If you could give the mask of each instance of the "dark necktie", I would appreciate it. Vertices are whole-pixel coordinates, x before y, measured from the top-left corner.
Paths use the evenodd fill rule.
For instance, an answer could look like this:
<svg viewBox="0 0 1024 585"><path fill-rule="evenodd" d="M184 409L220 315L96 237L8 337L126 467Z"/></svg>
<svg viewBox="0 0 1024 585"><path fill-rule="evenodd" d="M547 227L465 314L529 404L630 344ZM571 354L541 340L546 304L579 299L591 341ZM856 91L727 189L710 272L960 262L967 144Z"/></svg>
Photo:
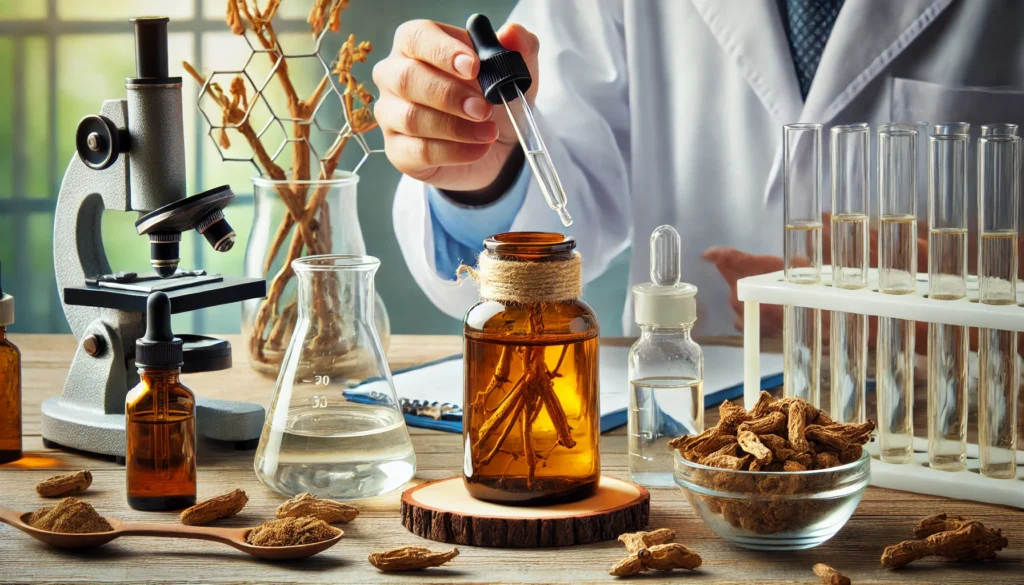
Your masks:
<svg viewBox="0 0 1024 585"><path fill-rule="evenodd" d="M845 0L785 0L786 17L785 21L788 38L802 97L806 99L832 28Z"/></svg>

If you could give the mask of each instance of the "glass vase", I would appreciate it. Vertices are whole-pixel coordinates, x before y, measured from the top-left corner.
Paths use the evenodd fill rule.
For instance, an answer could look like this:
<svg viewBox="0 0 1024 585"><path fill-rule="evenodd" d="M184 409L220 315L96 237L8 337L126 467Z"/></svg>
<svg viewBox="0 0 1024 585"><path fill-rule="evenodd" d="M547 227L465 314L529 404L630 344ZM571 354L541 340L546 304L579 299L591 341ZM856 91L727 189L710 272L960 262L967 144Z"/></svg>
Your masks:
<svg viewBox="0 0 1024 585"><path fill-rule="evenodd" d="M371 497L399 488L414 476L417 463L374 321L375 309L373 279L380 261L369 256L333 255L307 257L291 262L298 285L297 320L284 359L255 458L255 473L266 486L289 497L306 491L318 496L341 500Z"/></svg>
<svg viewBox="0 0 1024 585"><path fill-rule="evenodd" d="M291 262L303 256L333 254L366 255L366 247L358 217L357 202L358 175L340 171L331 180L277 181L254 176L254 214L252 227L245 253L244 276L267 279L267 297L242 302L242 333L248 345L250 367L264 375L277 377L285 350L294 330L297 317L297 286ZM383 301L375 294L374 322L383 347L388 349L390 341L390 323ZM305 221L295 224L291 210L302 214ZM314 242L311 246L306 240L307 235Z"/></svg>

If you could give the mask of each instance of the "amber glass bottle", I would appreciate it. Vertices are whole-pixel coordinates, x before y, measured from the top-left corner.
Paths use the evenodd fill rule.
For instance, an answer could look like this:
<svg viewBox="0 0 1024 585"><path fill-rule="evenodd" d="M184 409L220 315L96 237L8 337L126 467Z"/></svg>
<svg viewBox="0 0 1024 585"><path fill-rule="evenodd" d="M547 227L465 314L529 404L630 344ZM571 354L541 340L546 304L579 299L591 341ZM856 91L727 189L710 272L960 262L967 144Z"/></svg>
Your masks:
<svg viewBox="0 0 1024 585"><path fill-rule="evenodd" d="M147 307L147 333L137 341L136 359L141 381L128 395L126 401L126 481L128 503L132 508L149 511L182 509L196 502L195 415L195 396L179 379L183 358L181 340L173 336L170 325L170 302L165 294L157 292L150 295Z"/></svg>
<svg viewBox="0 0 1024 585"><path fill-rule="evenodd" d="M467 450L464 460L464 480L469 493L479 499L509 504L543 504L581 499L594 493L600 479L598 364L598 320L590 307L579 299L580 261L572 238L556 234L522 232L496 235L488 239L476 274L483 299L468 311L464 324L465 359L464 440Z"/></svg>
<svg viewBox="0 0 1024 585"><path fill-rule="evenodd" d="M21 391L21 357L18 348L6 338L6 327L14 322L14 298L0 291L0 464L14 461L22 457L22 414Z"/></svg>

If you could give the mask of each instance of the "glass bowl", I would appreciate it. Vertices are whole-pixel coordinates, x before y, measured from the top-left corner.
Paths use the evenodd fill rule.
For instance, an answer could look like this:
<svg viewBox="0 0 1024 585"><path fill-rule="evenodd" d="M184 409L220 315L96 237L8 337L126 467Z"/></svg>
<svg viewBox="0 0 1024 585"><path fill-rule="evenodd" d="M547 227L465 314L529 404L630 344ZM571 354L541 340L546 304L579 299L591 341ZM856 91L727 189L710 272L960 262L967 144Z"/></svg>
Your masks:
<svg viewBox="0 0 1024 585"><path fill-rule="evenodd" d="M738 471L705 466L684 459L679 452L675 452L675 482L704 522L720 536L745 548L760 550L795 550L815 547L833 537L846 523L858 505L870 478L870 456L866 449L858 460L832 468L799 472L784 472Z"/></svg>

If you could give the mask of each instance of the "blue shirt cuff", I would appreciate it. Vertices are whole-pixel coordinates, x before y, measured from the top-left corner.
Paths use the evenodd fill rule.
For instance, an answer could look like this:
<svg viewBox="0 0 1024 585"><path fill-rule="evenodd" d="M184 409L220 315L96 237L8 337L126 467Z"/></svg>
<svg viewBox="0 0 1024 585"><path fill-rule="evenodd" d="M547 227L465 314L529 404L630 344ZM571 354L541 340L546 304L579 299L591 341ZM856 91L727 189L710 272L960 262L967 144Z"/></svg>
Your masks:
<svg viewBox="0 0 1024 585"><path fill-rule="evenodd" d="M483 248L483 241L489 236L509 230L525 199L532 174L526 164L509 190L496 201L484 206L469 206L456 203L434 187L427 185L427 198L430 211L435 253L435 270L440 277L455 281L455 272L460 264L473 261Z"/></svg>

